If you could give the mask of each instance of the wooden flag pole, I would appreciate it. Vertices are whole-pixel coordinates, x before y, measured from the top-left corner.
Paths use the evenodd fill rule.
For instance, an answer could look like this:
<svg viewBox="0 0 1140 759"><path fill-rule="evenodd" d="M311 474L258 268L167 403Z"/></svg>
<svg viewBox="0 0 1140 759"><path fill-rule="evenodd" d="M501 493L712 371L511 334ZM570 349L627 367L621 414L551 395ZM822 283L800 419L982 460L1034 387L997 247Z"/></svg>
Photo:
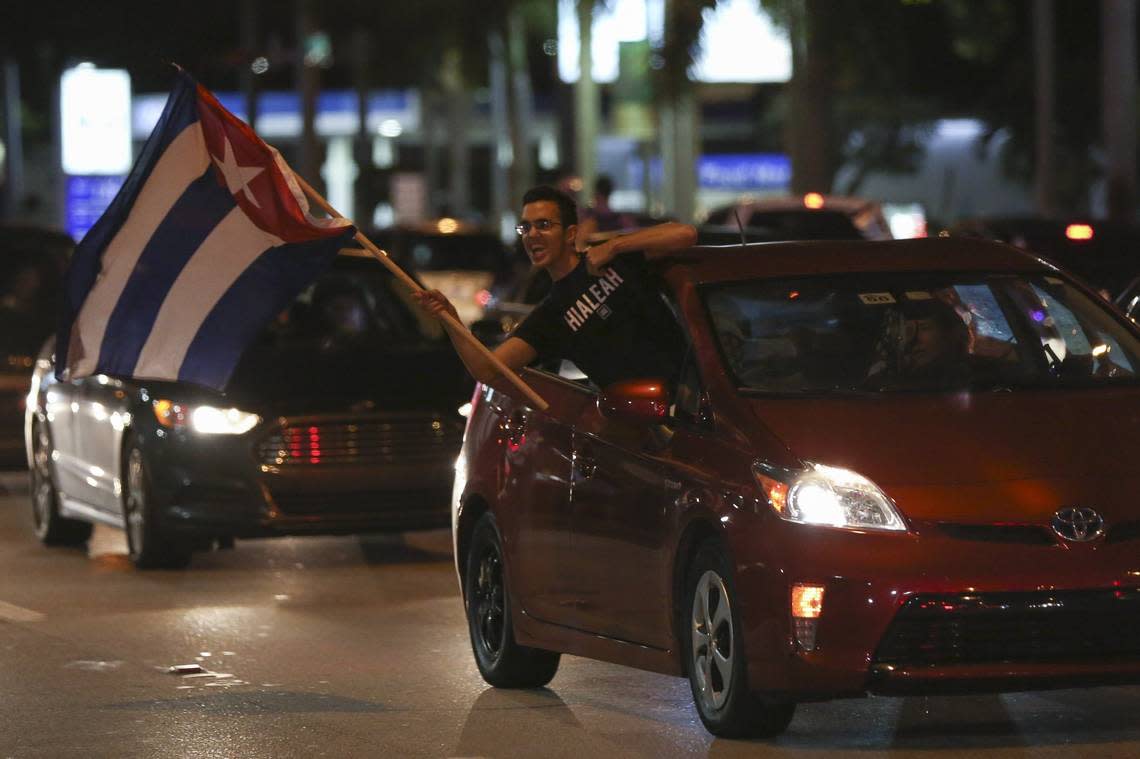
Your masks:
<svg viewBox="0 0 1140 759"><path fill-rule="evenodd" d="M514 385L532 403L540 410L546 410L549 404L515 372L507 366L484 345L461 323L449 313L444 312L440 315L455 329L460 337L481 352L489 360L502 376ZM384 265L406 286L414 292L423 292L423 288L396 264L391 259L388 254L377 246L358 229L355 238L369 253ZM301 177L294 173L295 179L309 198L331 216L337 218L346 218L335 209Z"/></svg>

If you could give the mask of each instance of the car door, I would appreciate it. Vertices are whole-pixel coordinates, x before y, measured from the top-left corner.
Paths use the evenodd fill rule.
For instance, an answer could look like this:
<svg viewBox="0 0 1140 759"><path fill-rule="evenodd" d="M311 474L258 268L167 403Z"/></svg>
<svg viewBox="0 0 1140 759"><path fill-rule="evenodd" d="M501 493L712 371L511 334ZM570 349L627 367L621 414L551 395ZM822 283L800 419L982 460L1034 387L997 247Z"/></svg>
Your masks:
<svg viewBox="0 0 1140 759"><path fill-rule="evenodd" d="M670 505L681 485L669 477L662 455L667 449L651 430L604 418L593 403L578 418L574 431L571 495L572 533L564 572L575 611L573 626L596 634L659 648L668 647L670 636L671 536L676 515Z"/></svg>
<svg viewBox="0 0 1140 759"><path fill-rule="evenodd" d="M84 469L86 495L83 500L102 511L114 514L120 513L121 472L120 459L123 429L127 420L126 396L123 381L102 375L93 375L80 382L80 393L77 416L77 450Z"/></svg>
<svg viewBox="0 0 1140 759"><path fill-rule="evenodd" d="M545 373L528 372L526 379L549 404L547 411L540 411L497 391L487 402L496 416L503 443L502 480L497 517L502 534L511 581L525 612L536 619L557 624L569 624L572 610L569 602L564 566L569 551L572 420L591 397L588 391L574 383Z"/></svg>
<svg viewBox="0 0 1140 759"><path fill-rule="evenodd" d="M49 370L44 376L43 404L49 430L53 454L52 458L57 488L65 496L85 500L89 486L85 479L85 469L78 451L80 394L80 381L56 381Z"/></svg>

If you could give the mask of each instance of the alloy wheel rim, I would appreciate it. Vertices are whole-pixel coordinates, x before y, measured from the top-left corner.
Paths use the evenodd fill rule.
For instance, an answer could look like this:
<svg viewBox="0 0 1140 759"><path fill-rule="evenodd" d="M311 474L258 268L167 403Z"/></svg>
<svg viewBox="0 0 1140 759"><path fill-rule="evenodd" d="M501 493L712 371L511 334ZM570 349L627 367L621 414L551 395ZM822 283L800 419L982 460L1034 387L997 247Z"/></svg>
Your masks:
<svg viewBox="0 0 1140 759"><path fill-rule="evenodd" d="M33 469L35 480L34 487L33 512L36 528L40 531L44 530L50 517L52 490L49 465L49 442L47 433L42 424L37 424L35 429L33 459Z"/></svg>
<svg viewBox="0 0 1140 759"><path fill-rule="evenodd" d="M504 593L501 560L495 547L489 547L484 553L480 561L475 589L474 620L477 628L480 645L484 652L493 659L499 655L502 648L505 619L504 610Z"/></svg>
<svg viewBox="0 0 1140 759"><path fill-rule="evenodd" d="M717 711L723 707L731 691L734 661L736 653L731 609L727 589L722 579L716 572L708 570L699 578L694 595L692 609L692 632L691 663L700 699L707 711Z"/></svg>
<svg viewBox="0 0 1140 759"><path fill-rule="evenodd" d="M128 547L132 555L136 555L141 551L143 538L143 477L142 458L140 452L136 449L132 449L128 457L128 469L127 473L128 489L125 505L128 540Z"/></svg>

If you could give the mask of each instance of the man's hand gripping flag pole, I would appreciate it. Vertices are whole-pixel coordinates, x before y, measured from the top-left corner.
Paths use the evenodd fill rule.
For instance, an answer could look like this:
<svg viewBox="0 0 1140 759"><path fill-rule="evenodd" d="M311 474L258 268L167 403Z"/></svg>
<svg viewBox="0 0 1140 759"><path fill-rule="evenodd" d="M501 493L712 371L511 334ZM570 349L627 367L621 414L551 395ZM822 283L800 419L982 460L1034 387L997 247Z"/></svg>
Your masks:
<svg viewBox="0 0 1140 759"><path fill-rule="evenodd" d="M546 410L549 404L515 372L507 366L488 349L461 323L448 313L444 313L440 316L454 327L462 338L484 354L503 377L516 387L538 410ZM354 239L385 266L406 286L414 292L422 292L423 288L397 265L391 259L388 254L377 246L361 232L357 231ZM327 200L302 178L294 172L293 176L307 196L330 216L341 219L346 218L329 204Z"/></svg>

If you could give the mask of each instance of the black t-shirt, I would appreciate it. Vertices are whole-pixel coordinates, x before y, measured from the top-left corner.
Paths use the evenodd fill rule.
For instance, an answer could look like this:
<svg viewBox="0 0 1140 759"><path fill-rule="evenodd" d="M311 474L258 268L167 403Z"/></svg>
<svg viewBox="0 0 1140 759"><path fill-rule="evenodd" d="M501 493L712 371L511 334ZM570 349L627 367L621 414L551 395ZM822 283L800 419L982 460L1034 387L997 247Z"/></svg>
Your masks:
<svg viewBox="0 0 1140 759"><path fill-rule="evenodd" d="M638 378L661 378L674 381L683 355L683 342L674 318L652 281L643 253L630 253L617 256L598 278L588 274L585 256L569 275L553 283L549 294L511 335L525 341L535 349L540 360L563 358L573 361L594 383L603 388L618 380Z"/></svg>

